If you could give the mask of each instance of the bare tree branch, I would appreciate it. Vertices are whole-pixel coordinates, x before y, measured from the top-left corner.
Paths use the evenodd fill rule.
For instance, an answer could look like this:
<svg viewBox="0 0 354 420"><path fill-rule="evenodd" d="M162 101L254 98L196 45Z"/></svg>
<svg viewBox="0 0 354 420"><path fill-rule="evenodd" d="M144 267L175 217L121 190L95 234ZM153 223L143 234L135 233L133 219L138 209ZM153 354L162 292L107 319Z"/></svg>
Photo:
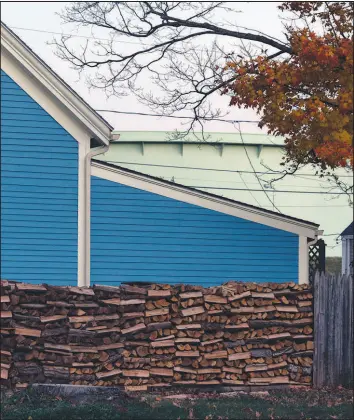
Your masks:
<svg viewBox="0 0 354 420"><path fill-rule="evenodd" d="M124 95L127 91L136 95L140 101L161 114L170 115L185 110L191 113L191 131L196 127L203 132L203 122L226 114L212 106L212 97L233 81L235 76L224 70L225 60L238 60L237 56L239 47L234 52L229 43L234 40L246 40L267 46L275 51L269 56L273 58L292 52L287 41L283 42L265 34L250 30L243 31L229 29L224 21L215 25L214 12L223 13L228 17L237 12L226 2L118 2L77 2L67 5L61 16L64 22L79 27L91 28L92 38L80 52L72 37L65 36L55 41L57 55L68 62L79 71L87 70L89 85L106 91L107 95ZM154 92L149 92L140 84L142 74L149 76L155 87ZM135 38L141 42L133 46L124 42ZM109 34L107 41L97 36L105 31ZM226 38L229 46L225 47Z"/></svg>

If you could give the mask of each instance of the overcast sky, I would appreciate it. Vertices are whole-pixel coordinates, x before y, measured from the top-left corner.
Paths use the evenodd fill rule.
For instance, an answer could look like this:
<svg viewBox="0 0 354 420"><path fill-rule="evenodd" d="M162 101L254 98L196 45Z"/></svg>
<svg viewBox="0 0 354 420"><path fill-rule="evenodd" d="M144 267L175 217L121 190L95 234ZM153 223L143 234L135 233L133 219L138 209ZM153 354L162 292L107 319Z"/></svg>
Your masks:
<svg viewBox="0 0 354 420"><path fill-rule="evenodd" d="M69 64L61 60L53 54L54 47L48 44L56 36L50 33L29 31L31 30L65 33L71 32L72 28L62 24L61 19L57 14L63 9L66 3L62 2L1 2L1 12L2 20L12 29L50 66L86 100L87 100L94 109L113 109L117 110L151 112L149 109L138 103L136 99L131 95L121 98L112 97L107 100L105 93L95 90L90 92L84 80L78 80L78 73L69 67ZM282 38L282 24L279 18L278 3L246 2L236 2L229 5L239 11L230 23L250 28L254 28L275 37ZM159 118L140 116L117 115L105 113L102 115L118 130L158 130L165 131L181 128L180 121L166 118ZM229 118L241 120L259 120L253 110L240 110L234 107L230 109ZM233 125L220 122L212 122L207 125L208 131L229 132L234 131ZM216 95L214 106L224 109L228 108L228 98ZM262 132L255 124L243 124L241 129L245 132ZM153 86L147 77L144 83L148 89ZM77 42L82 42L81 38L76 38ZM79 34L86 34L83 29Z"/></svg>

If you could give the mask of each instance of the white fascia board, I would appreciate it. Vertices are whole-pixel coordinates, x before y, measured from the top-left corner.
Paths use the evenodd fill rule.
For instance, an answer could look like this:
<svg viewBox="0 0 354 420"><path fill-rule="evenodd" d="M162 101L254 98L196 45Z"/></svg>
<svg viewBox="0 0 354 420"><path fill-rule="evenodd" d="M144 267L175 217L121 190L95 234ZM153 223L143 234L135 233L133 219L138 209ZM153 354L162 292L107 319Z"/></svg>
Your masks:
<svg viewBox="0 0 354 420"><path fill-rule="evenodd" d="M139 189L163 196L219 212L289 232L305 237L313 239L316 235L318 230L315 226L299 221L287 219L281 215L267 213L257 208L253 208L238 203L225 200L221 197L213 197L206 195L201 191L188 189L178 185L173 185L149 177L142 174L127 172L119 168L108 167L103 164L96 162L91 163L92 169L91 174L94 176Z"/></svg>
<svg viewBox="0 0 354 420"><path fill-rule="evenodd" d="M106 123L73 91L49 68L23 43L16 37L5 27L1 24L1 68L23 89L78 141L82 141L81 138L89 139L92 137L96 138L108 146L112 128Z"/></svg>

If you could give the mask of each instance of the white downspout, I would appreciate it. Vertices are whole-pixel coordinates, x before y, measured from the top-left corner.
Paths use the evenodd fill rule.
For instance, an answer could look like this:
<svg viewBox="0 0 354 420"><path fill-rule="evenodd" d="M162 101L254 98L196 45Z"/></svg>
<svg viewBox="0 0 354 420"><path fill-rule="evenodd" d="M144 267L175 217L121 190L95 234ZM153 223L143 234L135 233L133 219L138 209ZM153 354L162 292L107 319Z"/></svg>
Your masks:
<svg viewBox="0 0 354 420"><path fill-rule="evenodd" d="M104 153L109 149L109 145L104 145L92 149L86 154L85 159L85 233L84 237L85 243L84 262L85 272L84 279L85 283L84 286L89 288L90 284L90 259L91 255L90 250L90 234L91 226L90 221L91 205L90 201L91 193L91 159L95 156Z"/></svg>

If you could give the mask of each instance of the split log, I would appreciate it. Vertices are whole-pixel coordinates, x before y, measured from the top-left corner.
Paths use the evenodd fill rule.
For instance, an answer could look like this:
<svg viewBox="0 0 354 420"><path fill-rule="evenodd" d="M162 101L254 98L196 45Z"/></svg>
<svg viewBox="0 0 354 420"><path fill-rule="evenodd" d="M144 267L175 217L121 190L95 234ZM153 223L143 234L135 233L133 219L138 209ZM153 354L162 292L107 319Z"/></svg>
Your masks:
<svg viewBox="0 0 354 420"><path fill-rule="evenodd" d="M43 285L34 284L24 283L16 283L16 288L18 291L35 292L47 292L47 288Z"/></svg>
<svg viewBox="0 0 354 420"><path fill-rule="evenodd" d="M226 359L228 358L228 354L227 351L220 350L222 351L216 351L208 353L207 353L203 355L205 359L209 360L210 359L220 359L224 358Z"/></svg>
<svg viewBox="0 0 354 420"><path fill-rule="evenodd" d="M123 368L122 372L123 376L132 377L147 378L151 375L150 374L148 370L132 370L134 369L128 370L124 370Z"/></svg>
<svg viewBox="0 0 354 420"><path fill-rule="evenodd" d="M204 295L204 301L210 303L216 303L223 304L227 304L228 302L227 298L215 295Z"/></svg>
<svg viewBox="0 0 354 420"><path fill-rule="evenodd" d="M240 360L249 359L251 358L251 353L249 352L242 352L244 353L239 353L231 354L228 356L228 360L232 361L236 360Z"/></svg>
<svg viewBox="0 0 354 420"><path fill-rule="evenodd" d="M40 337L41 335L41 330L36 329L22 328L15 328L15 334L25 336L36 337Z"/></svg>
<svg viewBox="0 0 354 420"><path fill-rule="evenodd" d="M146 325L143 323L142 323L135 325L135 326L124 329L121 330L121 334L123 335L134 332L140 331L144 329L146 329Z"/></svg>
<svg viewBox="0 0 354 420"><path fill-rule="evenodd" d="M176 328L179 330L197 329L201 329L202 328L201 324L185 324L181 325L177 325Z"/></svg>
<svg viewBox="0 0 354 420"><path fill-rule="evenodd" d="M173 369L154 368L153 368L151 368L150 371L150 375L163 376L173 376Z"/></svg>
<svg viewBox="0 0 354 420"><path fill-rule="evenodd" d="M171 296L171 291L169 290L148 290L148 296L151 297L166 297Z"/></svg>
<svg viewBox="0 0 354 420"><path fill-rule="evenodd" d="M188 316L200 314L205 312L205 311L204 307L200 306L198 307L193 307L186 309L181 310L182 316Z"/></svg>
<svg viewBox="0 0 354 420"><path fill-rule="evenodd" d="M72 293L80 295L93 296L95 296L94 290L90 288L82 287L69 287L68 290Z"/></svg>
<svg viewBox="0 0 354 420"><path fill-rule="evenodd" d="M146 317L150 317L162 315L166 315L169 314L169 309L167 308L162 308L164 309L159 309L147 311L146 310L145 315Z"/></svg>
<svg viewBox="0 0 354 420"><path fill-rule="evenodd" d="M202 292L198 291L194 292L190 292L182 293L178 296L182 299L188 299L195 298L199 298L203 296Z"/></svg>
<svg viewBox="0 0 354 420"><path fill-rule="evenodd" d="M243 292L243 293L231 296L228 297L228 301L231 302L233 301L242 299L246 297L251 296L251 292L250 291L247 291Z"/></svg>
<svg viewBox="0 0 354 420"><path fill-rule="evenodd" d="M122 373L122 370L118 369L114 369L109 371L103 372L96 372L96 377L99 379L103 378L110 377L118 375Z"/></svg>

